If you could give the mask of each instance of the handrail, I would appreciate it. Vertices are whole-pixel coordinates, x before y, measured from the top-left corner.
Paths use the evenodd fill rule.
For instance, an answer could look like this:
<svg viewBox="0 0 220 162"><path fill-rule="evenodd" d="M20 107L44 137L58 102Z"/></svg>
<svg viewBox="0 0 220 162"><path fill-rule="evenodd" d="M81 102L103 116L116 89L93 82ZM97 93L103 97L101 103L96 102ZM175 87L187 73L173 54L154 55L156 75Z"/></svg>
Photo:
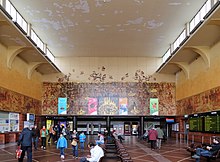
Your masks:
<svg viewBox="0 0 220 162"><path fill-rule="evenodd" d="M189 132L191 133L179 132L174 132L176 133L175 137L176 139L176 143L184 143L188 146L190 145L188 144L195 143L207 143L212 144L212 140L214 136L212 136L204 134L199 133L195 133Z"/></svg>

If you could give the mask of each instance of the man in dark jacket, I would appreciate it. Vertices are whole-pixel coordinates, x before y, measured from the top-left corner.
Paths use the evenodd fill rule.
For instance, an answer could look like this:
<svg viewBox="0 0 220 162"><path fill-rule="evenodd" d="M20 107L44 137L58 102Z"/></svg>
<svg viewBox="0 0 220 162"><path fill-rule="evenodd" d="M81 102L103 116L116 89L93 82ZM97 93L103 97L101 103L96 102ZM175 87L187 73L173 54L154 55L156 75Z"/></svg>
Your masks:
<svg viewBox="0 0 220 162"><path fill-rule="evenodd" d="M18 160L18 162L23 162L23 159L25 155L25 151L27 151L27 162L32 162L32 138L34 135L33 131L32 131L27 127L25 127L22 131L19 137L18 144L19 147L21 144L21 148L22 152L21 156Z"/></svg>
<svg viewBox="0 0 220 162"><path fill-rule="evenodd" d="M36 124L32 130L34 134L33 139L34 147L36 151L38 146L38 141L40 137L40 131L38 127L37 126Z"/></svg>

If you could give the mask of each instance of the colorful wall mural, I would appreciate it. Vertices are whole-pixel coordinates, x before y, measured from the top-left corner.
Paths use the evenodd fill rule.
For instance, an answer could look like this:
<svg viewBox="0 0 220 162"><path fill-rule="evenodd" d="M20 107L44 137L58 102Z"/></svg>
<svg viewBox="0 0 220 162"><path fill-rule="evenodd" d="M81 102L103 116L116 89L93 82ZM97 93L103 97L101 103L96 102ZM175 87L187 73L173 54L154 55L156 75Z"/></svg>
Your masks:
<svg viewBox="0 0 220 162"><path fill-rule="evenodd" d="M193 96L177 101L177 115L191 114L195 113L212 111L213 110L220 110L220 87L218 87Z"/></svg>
<svg viewBox="0 0 220 162"><path fill-rule="evenodd" d="M15 92L5 89L0 87L0 110L4 111L13 112L24 113L22 114L28 113L41 114L41 101L31 98Z"/></svg>
<svg viewBox="0 0 220 162"><path fill-rule="evenodd" d="M43 85L42 113L43 114L57 114L57 106L59 97L67 97L67 114L76 115L120 115L150 115L150 108L149 110L150 103L150 98L158 98L159 104L159 115L176 115L175 90L175 83L147 83L125 82L101 83L74 83L70 82L62 83L56 83L44 82Z"/></svg>

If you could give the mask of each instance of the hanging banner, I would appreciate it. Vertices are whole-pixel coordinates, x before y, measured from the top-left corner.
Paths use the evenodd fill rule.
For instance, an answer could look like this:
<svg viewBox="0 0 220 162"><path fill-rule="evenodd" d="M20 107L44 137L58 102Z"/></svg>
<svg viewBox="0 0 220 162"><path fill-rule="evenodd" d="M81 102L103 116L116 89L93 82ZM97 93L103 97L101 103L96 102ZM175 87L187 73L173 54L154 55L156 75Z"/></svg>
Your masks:
<svg viewBox="0 0 220 162"><path fill-rule="evenodd" d="M67 114L67 98L58 98L58 114Z"/></svg>
<svg viewBox="0 0 220 162"><path fill-rule="evenodd" d="M127 98L119 98L119 115L128 115L128 102Z"/></svg>
<svg viewBox="0 0 220 162"><path fill-rule="evenodd" d="M150 115L159 115L158 102L158 98L150 98Z"/></svg>
<svg viewBox="0 0 220 162"><path fill-rule="evenodd" d="M98 102L97 98L88 98L88 115L97 115L97 110Z"/></svg>

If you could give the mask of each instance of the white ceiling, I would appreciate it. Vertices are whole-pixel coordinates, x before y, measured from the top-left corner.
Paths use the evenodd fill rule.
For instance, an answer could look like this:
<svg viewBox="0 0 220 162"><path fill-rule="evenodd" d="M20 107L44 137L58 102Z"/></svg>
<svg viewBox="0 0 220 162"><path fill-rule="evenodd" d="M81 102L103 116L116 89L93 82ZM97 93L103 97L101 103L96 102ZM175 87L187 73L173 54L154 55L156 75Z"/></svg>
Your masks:
<svg viewBox="0 0 220 162"><path fill-rule="evenodd" d="M55 57L75 56L102 57L113 57L139 56L162 57L168 48L170 43L174 41L183 29L186 22L189 22L206 0L40 0L11 0L17 9L26 20L31 23L33 28L42 40L47 44L49 49L51 50Z"/></svg>

